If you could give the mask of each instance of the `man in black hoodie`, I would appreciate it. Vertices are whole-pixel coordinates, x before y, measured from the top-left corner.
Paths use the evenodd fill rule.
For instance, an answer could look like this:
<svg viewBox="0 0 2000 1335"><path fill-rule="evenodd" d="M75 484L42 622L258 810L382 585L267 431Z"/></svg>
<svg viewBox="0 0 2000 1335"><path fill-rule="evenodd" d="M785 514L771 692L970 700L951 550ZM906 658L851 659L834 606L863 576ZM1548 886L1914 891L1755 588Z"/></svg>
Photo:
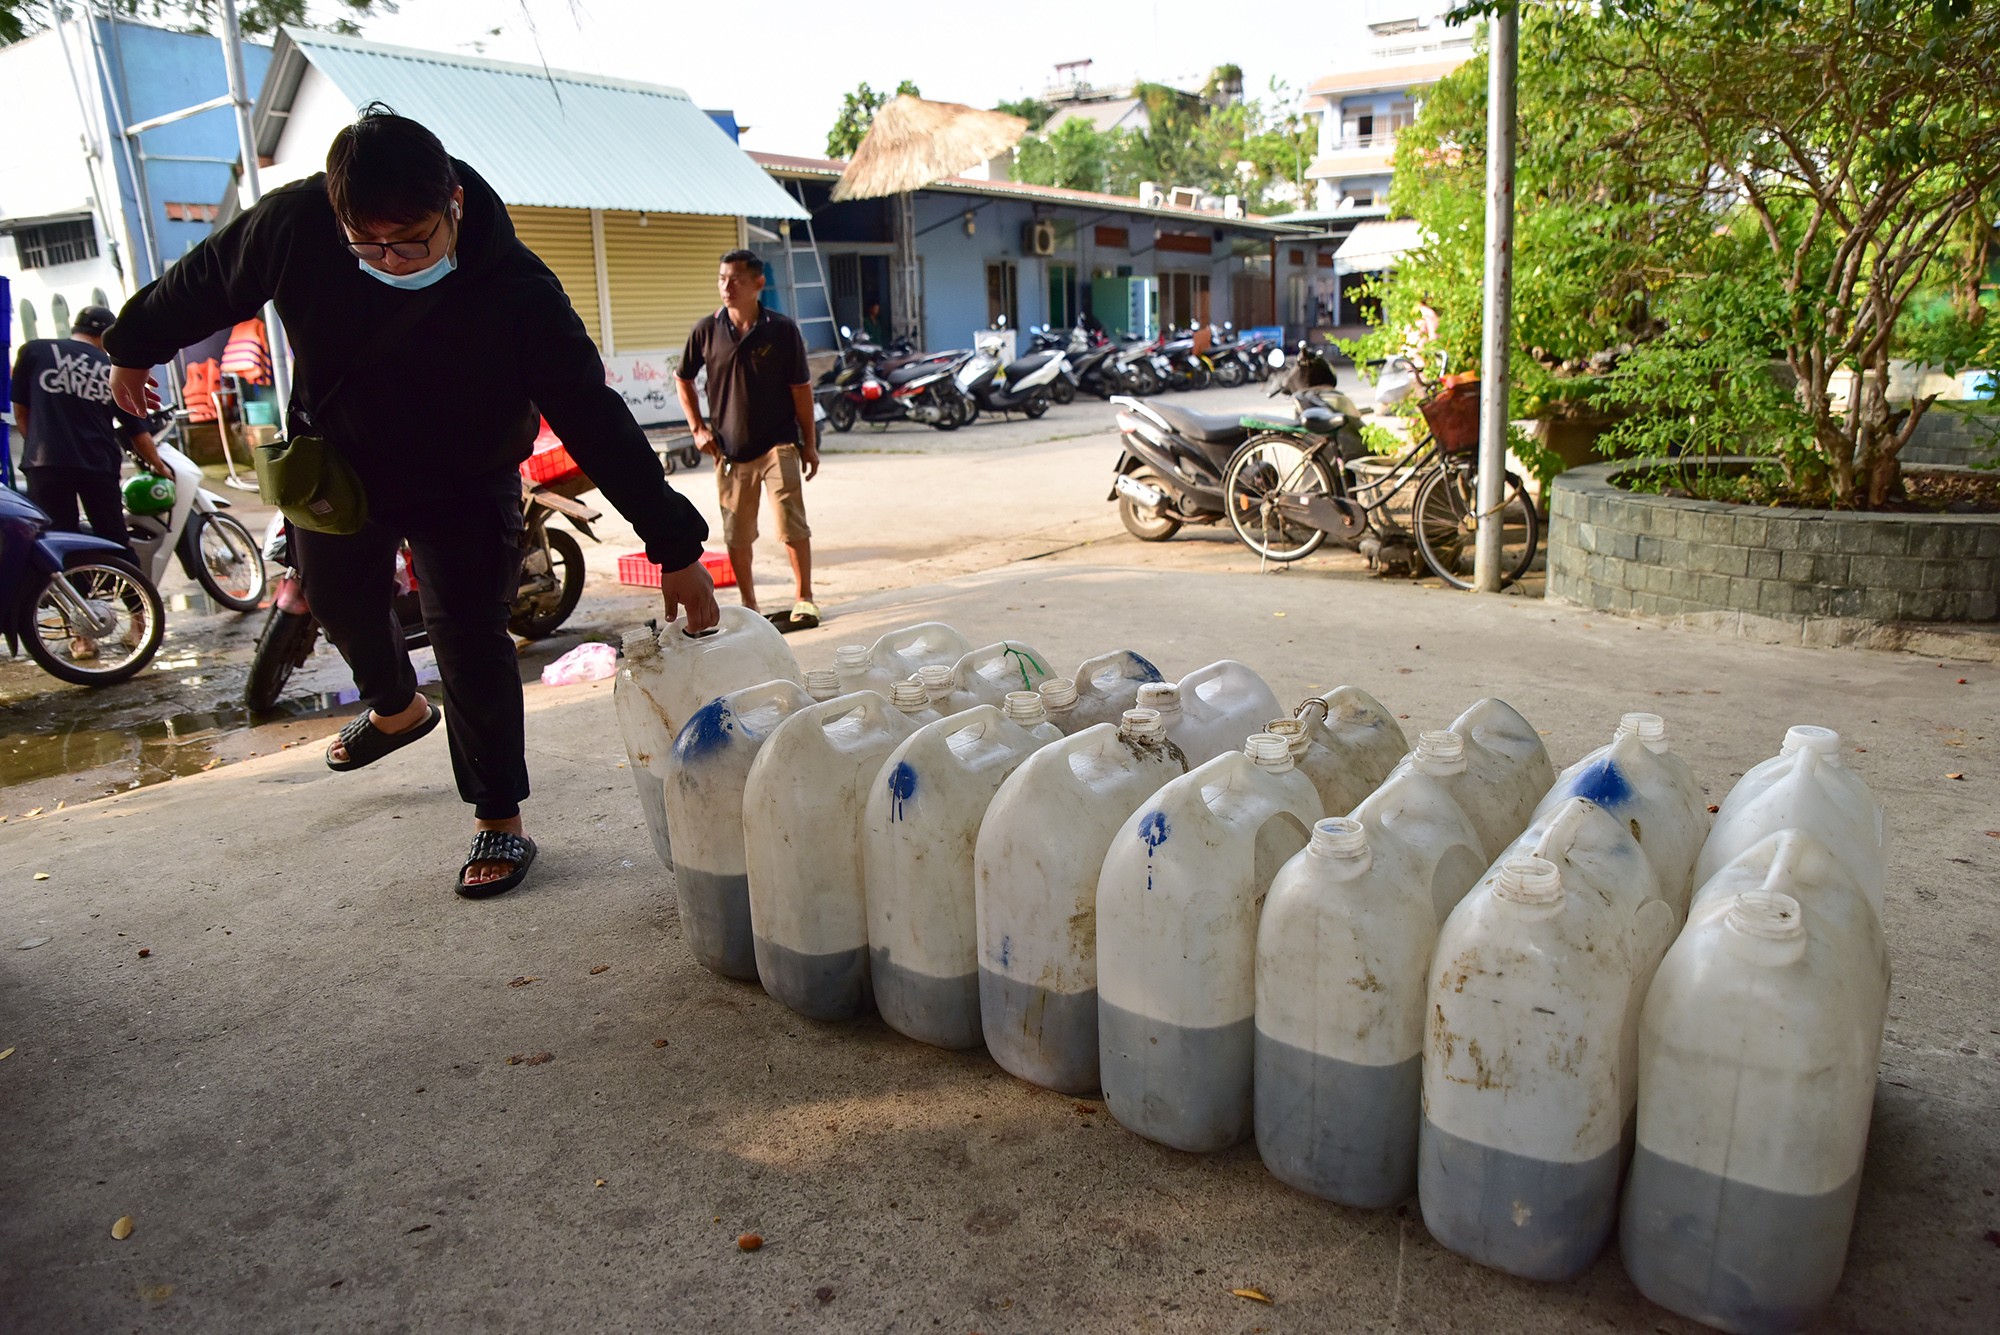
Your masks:
<svg viewBox="0 0 2000 1335"><path fill-rule="evenodd" d="M394 551L408 540L442 682L451 758L461 797L474 806L475 835L456 887L467 898L497 894L521 882L537 850L523 832L519 803L528 795L521 684L507 616L517 586L522 512L519 472L543 415L609 501L630 520L660 568L667 618L685 609L690 632L717 623L713 586L699 562L707 527L693 505L667 485L655 455L618 394L606 385L600 356L552 272L518 241L502 201L471 167L450 157L430 130L375 104L334 138L325 173L277 190L192 251L128 302L106 340L116 402L142 416L153 397L146 368L275 301L297 361L289 431L324 436L355 470L368 496L369 523L351 536L294 530L293 540L312 609L353 672L367 711L345 726L326 754L334 770L359 768L428 733L440 715L420 692L392 610Z"/></svg>

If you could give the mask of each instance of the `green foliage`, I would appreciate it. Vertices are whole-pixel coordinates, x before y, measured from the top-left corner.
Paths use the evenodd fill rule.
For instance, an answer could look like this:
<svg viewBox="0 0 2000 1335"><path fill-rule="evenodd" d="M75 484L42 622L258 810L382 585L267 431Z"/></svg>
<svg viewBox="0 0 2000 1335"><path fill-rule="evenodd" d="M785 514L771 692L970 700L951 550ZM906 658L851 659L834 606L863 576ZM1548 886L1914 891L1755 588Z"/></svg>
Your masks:
<svg viewBox="0 0 2000 1335"><path fill-rule="evenodd" d="M1123 135L1102 133L1088 120L1078 116L1064 121L1048 134L1024 136L1016 151L1015 176L1024 182L1099 192L1109 190L1111 165L1123 150Z"/></svg>
<svg viewBox="0 0 2000 1335"><path fill-rule="evenodd" d="M843 102L836 120L828 133L826 151L828 157L844 159L851 157L865 137L877 111L898 96L921 96L919 89L912 81L905 79L891 92L876 92L863 80L854 91L843 94Z"/></svg>
<svg viewBox="0 0 2000 1335"><path fill-rule="evenodd" d="M1028 122L1030 133L1038 132L1045 126L1055 111L1050 105L1038 99L1030 97L1012 101L1001 101L994 110L1020 117Z"/></svg>
<svg viewBox="0 0 2000 1335"><path fill-rule="evenodd" d="M273 33L282 25L304 26L351 34L359 33L359 20L377 12L395 12L397 0L332 0L336 9L344 12L334 19L314 21L309 0L244 0L238 7L239 28L245 36ZM222 15L221 0L110 0L110 6L120 17L144 21L179 31L206 33L220 31ZM0 44L16 41L47 26L58 6L41 0L0 0ZM61 5L66 17L82 12L82 6Z"/></svg>

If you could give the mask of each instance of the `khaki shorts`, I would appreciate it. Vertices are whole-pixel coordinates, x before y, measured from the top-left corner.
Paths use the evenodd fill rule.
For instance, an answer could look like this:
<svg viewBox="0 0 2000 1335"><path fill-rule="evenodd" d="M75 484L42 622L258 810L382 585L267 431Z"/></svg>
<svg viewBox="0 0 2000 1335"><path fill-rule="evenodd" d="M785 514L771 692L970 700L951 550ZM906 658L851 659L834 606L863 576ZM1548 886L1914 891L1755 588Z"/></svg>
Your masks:
<svg viewBox="0 0 2000 1335"><path fill-rule="evenodd" d="M795 444L778 445L765 454L748 462L717 460L716 472L725 546L735 549L753 543L759 535L757 523L761 490L769 491L777 514L776 530L780 541L790 545L810 538L803 498L803 480L800 451Z"/></svg>

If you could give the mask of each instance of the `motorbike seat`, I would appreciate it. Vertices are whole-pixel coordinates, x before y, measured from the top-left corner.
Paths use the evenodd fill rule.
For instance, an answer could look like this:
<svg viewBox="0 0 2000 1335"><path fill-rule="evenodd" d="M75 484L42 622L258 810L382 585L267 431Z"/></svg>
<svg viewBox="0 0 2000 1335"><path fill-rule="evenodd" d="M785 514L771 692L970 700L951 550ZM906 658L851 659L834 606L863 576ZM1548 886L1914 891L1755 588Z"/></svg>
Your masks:
<svg viewBox="0 0 2000 1335"><path fill-rule="evenodd" d="M1242 424L1239 416L1204 414L1176 406L1155 403L1147 405L1179 433L1192 439L1214 444L1235 444L1247 439L1249 432Z"/></svg>
<svg viewBox="0 0 2000 1335"><path fill-rule="evenodd" d="M1331 435L1338 429L1338 415L1331 409L1317 403L1304 406L1300 415L1300 423L1310 432L1320 435Z"/></svg>

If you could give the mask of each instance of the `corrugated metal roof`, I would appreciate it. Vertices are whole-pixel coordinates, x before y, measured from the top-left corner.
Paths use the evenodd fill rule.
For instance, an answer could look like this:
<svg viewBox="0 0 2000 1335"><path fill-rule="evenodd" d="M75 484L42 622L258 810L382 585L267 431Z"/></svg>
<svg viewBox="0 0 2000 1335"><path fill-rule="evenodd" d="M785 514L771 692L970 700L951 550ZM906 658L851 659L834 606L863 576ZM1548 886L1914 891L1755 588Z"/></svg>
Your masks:
<svg viewBox="0 0 2000 1335"><path fill-rule="evenodd" d="M1421 224L1412 218L1382 221L1365 221L1358 224L1335 253L1335 270L1342 273L1374 272L1394 268L1403 254L1420 247L1423 243Z"/></svg>
<svg viewBox="0 0 2000 1335"><path fill-rule="evenodd" d="M358 108L377 99L434 130L452 154L472 164L509 205L800 219L810 216L680 89L585 74L385 45L317 31L285 27L278 51L289 41Z"/></svg>

